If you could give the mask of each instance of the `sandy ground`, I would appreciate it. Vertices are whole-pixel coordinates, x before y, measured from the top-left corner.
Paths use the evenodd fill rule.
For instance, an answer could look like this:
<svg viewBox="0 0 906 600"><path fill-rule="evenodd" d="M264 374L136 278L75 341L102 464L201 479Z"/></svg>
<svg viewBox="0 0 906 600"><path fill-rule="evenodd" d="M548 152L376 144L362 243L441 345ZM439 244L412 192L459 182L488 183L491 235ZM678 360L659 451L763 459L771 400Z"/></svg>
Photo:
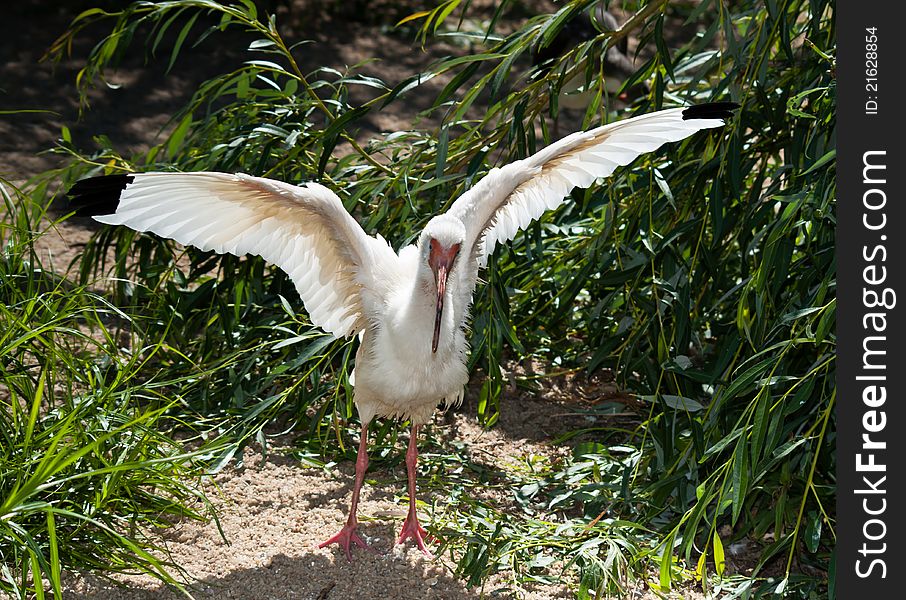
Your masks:
<svg viewBox="0 0 906 600"><path fill-rule="evenodd" d="M393 546L406 511L405 467L369 470L359 510L361 531L376 553L355 549L350 563L337 546L321 549L316 546L338 531L345 519L354 471L352 462L344 462L329 470L304 467L277 446L265 458L257 448L246 448L242 467L230 467L215 477L216 486L208 486L228 541L221 538L215 523L183 522L161 536L172 558L187 571L191 593L197 598L288 599L322 600L347 598L411 600L429 598L460 600L489 597L543 600L574 597L567 585L524 588L513 584L504 572L490 578L482 588L469 588L454 574L455 562L448 553L429 559L411 545ZM441 440L465 442L471 454L480 456L480 461L500 468L530 454L556 458L568 453L570 448L549 443L558 434L575 428L585 418L575 414L576 402L557 399L565 391L552 387L540 398L512 392L505 398L500 426L492 430L482 430L469 406L462 412L436 417L430 433ZM67 576L65 597L80 600L144 600L181 598L181 594L144 575L118 577L125 588L87 574ZM615 398L611 386L596 380L582 383L592 402ZM495 506L503 511L517 508L513 494L495 495ZM638 589L624 598L653 600L659 596L645 590L643 581ZM693 599L704 597L689 588L674 596ZM434 491L433 501L442 502L442 491ZM431 493L421 493L420 499L432 500ZM430 516L422 512L422 520L429 526Z"/></svg>
<svg viewBox="0 0 906 600"><path fill-rule="evenodd" d="M455 563L448 554L429 559L411 544L393 546L406 511L404 465L391 470L369 470L360 505L360 529L376 553L355 549L350 563L337 546L321 549L316 546L338 531L345 519L355 466L347 461L328 471L305 467L274 448L265 459L256 448L247 448L242 468L230 468L215 478L220 491L211 492L229 543L222 539L215 524L183 523L163 535L174 560L185 568L195 581L191 588L196 598L325 599L345 598L462 599L483 597L481 589L469 589L453 574ZM439 416L431 432L436 436L453 437L484 453L483 460L510 460L527 453L560 453L543 442L510 436L502 429L482 431L472 415L456 414L446 420ZM66 598L128 599L177 598L181 595L165 588L149 577L125 577L128 591L92 577L69 578ZM485 584L485 594L498 590L494 597L514 597L538 600L571 597L565 586L530 590L511 589L505 577L497 576ZM423 513L422 519L427 525L431 518Z"/></svg>

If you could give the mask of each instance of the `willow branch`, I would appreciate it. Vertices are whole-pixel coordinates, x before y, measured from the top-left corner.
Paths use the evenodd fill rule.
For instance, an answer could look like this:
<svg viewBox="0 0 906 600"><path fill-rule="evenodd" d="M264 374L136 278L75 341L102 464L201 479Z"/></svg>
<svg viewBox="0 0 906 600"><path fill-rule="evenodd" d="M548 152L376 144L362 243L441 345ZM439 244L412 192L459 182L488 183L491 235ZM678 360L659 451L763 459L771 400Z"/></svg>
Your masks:
<svg viewBox="0 0 906 600"><path fill-rule="evenodd" d="M612 46L614 45L644 23L654 14L658 12L662 12L664 7L667 3L667 0L653 0L636 13L619 28L611 33L608 38L608 44Z"/></svg>

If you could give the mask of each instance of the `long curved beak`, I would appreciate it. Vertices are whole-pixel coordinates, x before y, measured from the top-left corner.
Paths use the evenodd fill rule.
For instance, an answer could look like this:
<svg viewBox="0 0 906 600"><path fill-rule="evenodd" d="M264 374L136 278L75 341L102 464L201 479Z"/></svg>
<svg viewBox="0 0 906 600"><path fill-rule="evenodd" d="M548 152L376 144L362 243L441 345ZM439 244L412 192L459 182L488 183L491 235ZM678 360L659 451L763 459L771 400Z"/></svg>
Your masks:
<svg viewBox="0 0 906 600"><path fill-rule="evenodd" d="M436 315L435 319L433 336L432 341L432 353L436 353L438 347L442 317L444 306L445 291L448 274L448 269L447 265L441 264L438 268L436 273L437 287Z"/></svg>

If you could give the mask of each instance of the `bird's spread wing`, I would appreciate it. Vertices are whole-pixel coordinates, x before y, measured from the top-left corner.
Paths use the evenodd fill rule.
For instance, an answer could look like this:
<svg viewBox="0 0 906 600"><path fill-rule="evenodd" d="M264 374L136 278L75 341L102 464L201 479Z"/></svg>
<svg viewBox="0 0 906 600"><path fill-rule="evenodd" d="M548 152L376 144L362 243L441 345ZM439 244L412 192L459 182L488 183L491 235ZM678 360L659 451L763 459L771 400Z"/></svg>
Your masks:
<svg viewBox="0 0 906 600"><path fill-rule="evenodd" d="M455 201L448 212L463 221L467 232L466 245L481 266L486 264L487 258L497 244L510 240L547 210L560 206L574 187L589 187L596 179L608 176L619 166L627 165L640 155L654 150L667 142L679 141L702 129L721 127L737 105L723 102L659 111L616 122L591 130L572 134L529 157L492 170L471 189Z"/></svg>
<svg viewBox="0 0 906 600"><path fill-rule="evenodd" d="M113 225L124 225L139 231L146 231L209 251L239 255L254 254L283 269L292 279L314 324L339 337L354 334L364 326L364 314L359 288L368 276L374 239L368 237L333 192L314 182L300 187L273 180L240 174L197 172L193 173L146 173L93 178L77 182L69 192L74 207L93 214L98 221Z"/></svg>

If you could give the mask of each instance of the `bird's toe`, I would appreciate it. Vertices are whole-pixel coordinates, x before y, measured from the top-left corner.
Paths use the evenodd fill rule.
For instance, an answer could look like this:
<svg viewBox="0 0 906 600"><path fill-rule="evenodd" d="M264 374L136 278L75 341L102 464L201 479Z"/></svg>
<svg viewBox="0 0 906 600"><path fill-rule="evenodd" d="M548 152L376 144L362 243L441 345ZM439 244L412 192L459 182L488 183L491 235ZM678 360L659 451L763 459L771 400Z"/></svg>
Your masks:
<svg viewBox="0 0 906 600"><path fill-rule="evenodd" d="M424 554L430 558L434 557L428 548L427 543L431 538L420 524L416 516L410 515L404 523L398 539L396 543L401 544L406 540L410 538L415 542L417 546Z"/></svg>
<svg viewBox="0 0 906 600"><path fill-rule="evenodd" d="M319 548L323 548L332 544L337 544L344 552L348 561L352 561L351 550L353 544L373 553L374 551L357 532L357 525L352 525L346 524L341 531L324 542L318 545Z"/></svg>

